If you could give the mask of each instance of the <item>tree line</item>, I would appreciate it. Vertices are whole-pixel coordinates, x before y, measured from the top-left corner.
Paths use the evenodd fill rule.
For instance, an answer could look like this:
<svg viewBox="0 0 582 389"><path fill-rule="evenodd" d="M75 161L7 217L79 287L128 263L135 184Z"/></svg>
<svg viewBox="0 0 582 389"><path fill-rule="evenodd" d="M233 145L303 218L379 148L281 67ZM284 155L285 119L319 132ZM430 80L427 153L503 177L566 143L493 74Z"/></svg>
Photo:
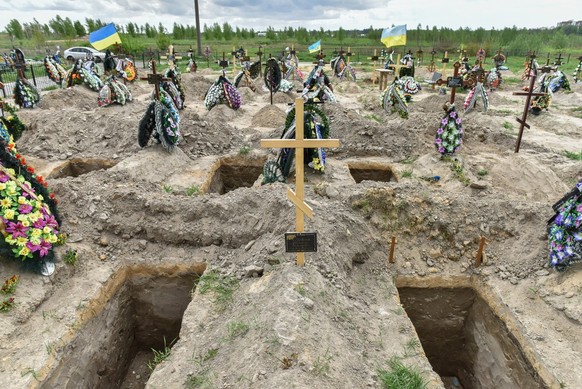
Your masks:
<svg viewBox="0 0 582 389"><path fill-rule="evenodd" d="M514 27L501 29L493 29L461 27L456 29L418 24L416 28L409 28L407 34L407 46L432 47L436 48L478 45L490 47L501 47L515 51L535 49L538 47L551 46L557 49L582 49L582 29L574 25L550 28L527 29ZM370 44L378 44L383 29L373 28L346 30L341 27L337 30L309 30L303 27L287 27L277 30L270 26L264 31L257 32L253 29L234 27L226 22L222 24L215 23L211 25L204 24L202 33L206 41L225 41L250 39L260 36L271 42L282 41L293 41L303 44L309 44L316 40L329 38L340 43L348 39L367 39ZM42 24L35 20L29 23L21 23L16 19L11 19L5 29L13 40L32 40L39 47L43 45L46 39L71 39L83 37L107 24L99 19L85 18L84 22L56 16L47 23ZM131 22L125 25L116 25L118 31L125 36L154 38L166 42L171 39L176 40L194 40L196 36L196 26L174 23L170 32L161 22L157 26L146 23L142 26ZM367 45L364 40L361 45Z"/></svg>

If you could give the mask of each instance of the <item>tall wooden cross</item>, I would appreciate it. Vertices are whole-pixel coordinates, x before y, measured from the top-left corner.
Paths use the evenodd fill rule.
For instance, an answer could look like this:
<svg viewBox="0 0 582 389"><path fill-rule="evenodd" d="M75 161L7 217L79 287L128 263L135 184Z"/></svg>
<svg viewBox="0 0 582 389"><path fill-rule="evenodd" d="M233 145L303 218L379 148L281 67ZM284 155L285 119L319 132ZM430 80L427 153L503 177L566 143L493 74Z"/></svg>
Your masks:
<svg viewBox="0 0 582 389"><path fill-rule="evenodd" d="M441 72L442 76L440 77L445 77L446 73L446 69L448 62L449 64L448 51L445 51L444 54L443 59L442 57L441 61L443 65Z"/></svg>
<svg viewBox="0 0 582 389"><path fill-rule="evenodd" d="M289 187L287 193L289 200L296 206L296 218L295 216L296 232L300 233L304 232L304 216L311 218L314 216L312 208L304 202L304 149L308 148L331 147L339 147L340 143L338 139L304 139L304 102L302 98L295 99L295 139L263 139L260 141L261 147L268 148L295 148L295 180L296 190L294 193ZM298 252L296 262L298 266L304 266L305 257L303 252Z"/></svg>
<svg viewBox="0 0 582 389"><path fill-rule="evenodd" d="M373 69L372 82L374 85L377 80L376 74L377 62L379 58L377 53L377 49L374 49L374 53L373 56L368 58L369 59L373 61Z"/></svg>
<svg viewBox="0 0 582 389"><path fill-rule="evenodd" d="M417 59L417 66L420 66L422 64L423 60L423 55L424 53L421 47L416 51Z"/></svg>
<svg viewBox="0 0 582 389"><path fill-rule="evenodd" d="M264 54L264 52L262 50L262 46L259 46L259 51L255 53L259 58L259 65L260 63L259 70L259 76L262 77L262 57Z"/></svg>
<svg viewBox="0 0 582 389"><path fill-rule="evenodd" d="M543 96L545 93L535 93L533 92L537 75L537 71L534 66L534 61L535 55L531 56L530 68L533 73L530 77L530 83L529 88L527 92L514 92L513 95L526 95L526 101L523 113L521 119L516 117L516 121L520 123L520 127L516 144L514 152L518 153L520 148L524 127L530 129L530 125L526 122L527 116L530 106L532 96Z"/></svg>

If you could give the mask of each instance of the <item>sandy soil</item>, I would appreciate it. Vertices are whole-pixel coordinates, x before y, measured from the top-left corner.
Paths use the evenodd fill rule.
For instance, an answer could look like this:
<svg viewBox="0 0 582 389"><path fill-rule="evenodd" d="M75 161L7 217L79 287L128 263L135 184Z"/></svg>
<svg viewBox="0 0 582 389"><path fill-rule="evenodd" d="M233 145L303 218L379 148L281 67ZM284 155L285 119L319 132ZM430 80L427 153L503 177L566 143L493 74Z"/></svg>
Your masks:
<svg viewBox="0 0 582 389"><path fill-rule="evenodd" d="M357 83L332 80L339 103L323 107L331 122L331 137L340 139L341 147L329 151L329 164L325 174L306 173L306 202L314 209L315 219L306 221L306 230L318 232L318 252L306 254L306 267L296 267L294 255L285 253L283 234L294 229L294 211L283 184L240 188L222 195L208 192L212 185L212 175L223 165L236 166L244 176L248 166L260 166L274 152L260 148L260 139L280 136L288 104L296 95L277 93L272 107L260 81L258 93L242 87L243 106L235 112L222 105L207 112L201 100L217 74L182 74L187 106L181 114L182 142L172 155L153 143L141 150L137 144L137 124L145 110L152 87L141 81L129 86L136 100L124 106L96 107L97 94L83 87L46 92L39 108L18 113L29 127L17 147L49 181L59 199L66 232L71 236L66 247L56 249L60 258L68 246L79 251L79 262L74 268L58 260L56 273L49 278L22 271L18 264L4 258L0 263L1 280L18 273L22 278L15 295L17 305L11 312L0 314L0 381L12 388L41 387L68 353L84 326L106 308L111 282L120 271L134 265L175 269L201 264L223 277L239 280L227 305L219 308L213 295L196 290L185 313L179 339L168 358L158 365L148 381L147 388L381 388L378 369L387 369L387 361L394 356L421 372L431 388L445 387L420 346L415 328L401 306L397 287L400 279L413 279L418 283L456 286L477 283L490 295L490 303L515 336L530 364L548 388L582 388L582 315L582 264L559 274L547 266L546 220L552 215L551 205L582 178L582 162L566 158L564 151L582 151L582 119L572 110L582 104L582 84L572 85L573 92L558 92L549 111L529 118L519 154L513 153L524 98L511 95L522 87L520 83L507 83L491 93L489 112L475 111L462 116L465 129L464 145L456 157L471 185L464 185L436 152L433 142L444 102L449 99L426 86L412 99L408 121L381 110L378 86L371 84L370 75L360 73ZM348 169L364 162L389 168L396 178L390 182L366 181L356 184ZM109 168L50 178L73 158L88 162L107 159ZM487 238L483 266L474 266L480 236ZM396 236L395 263L387 263L391 236ZM247 332L232 335L232 323L245 323ZM200 189L200 195L188 195L188 188ZM457 93L457 105L461 105L465 94ZM440 175L438 183L425 179ZM124 387L141 387L137 381ZM77 387L72 377L67 387ZM429 78L420 70L418 79Z"/></svg>

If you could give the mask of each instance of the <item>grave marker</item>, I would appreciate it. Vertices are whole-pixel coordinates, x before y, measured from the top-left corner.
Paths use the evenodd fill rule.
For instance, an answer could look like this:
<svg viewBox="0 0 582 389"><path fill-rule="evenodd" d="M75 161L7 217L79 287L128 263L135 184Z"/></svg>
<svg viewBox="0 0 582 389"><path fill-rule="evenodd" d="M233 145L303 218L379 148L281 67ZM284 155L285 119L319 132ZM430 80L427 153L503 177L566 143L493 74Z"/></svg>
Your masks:
<svg viewBox="0 0 582 389"><path fill-rule="evenodd" d="M304 200L304 149L308 148L329 147L339 147L340 144L338 139L304 139L304 102L302 98L295 99L295 139L263 139L260 141L261 147L270 148L295 148L295 180L296 188L295 192L288 188L287 193L289 199L296 206L296 215L295 219L296 229L295 233L304 233L304 217L313 218L313 210ZM304 266L305 257L303 252L297 252L297 257L296 262L298 266Z"/></svg>
<svg viewBox="0 0 582 389"><path fill-rule="evenodd" d="M524 127L530 128L530 125L526 121L529 110L530 105L532 96L543 96L545 93L533 93L534 88L537 75L537 71L534 65L535 55L536 54L532 54L531 57L530 68L533 73L530 77L530 83L529 88L527 92L514 92L513 95L526 96L526 101L523 113L521 119L516 117L516 121L520 123L520 127L516 144L515 149L515 153L519 152L521 142L524 129Z"/></svg>
<svg viewBox="0 0 582 389"><path fill-rule="evenodd" d="M372 77L372 84L375 84L376 80L377 82L376 72L377 62L379 58L377 54L377 49L374 49L374 56L367 58L373 61L373 69L374 69Z"/></svg>
<svg viewBox="0 0 582 389"><path fill-rule="evenodd" d="M394 256L395 246L397 241L395 236L392 236L391 241L389 259L389 263L394 263Z"/></svg>
<svg viewBox="0 0 582 389"><path fill-rule="evenodd" d="M448 62L449 64L448 51L445 51L444 54L443 59L442 57L441 62L443 65L441 71L442 77L445 77L446 75L446 69Z"/></svg>
<svg viewBox="0 0 582 389"><path fill-rule="evenodd" d="M264 54L264 52L262 50L262 46L259 46L259 51L255 53L259 58L259 65L260 63L259 70L259 77L262 77L262 57Z"/></svg>
<svg viewBox="0 0 582 389"><path fill-rule="evenodd" d="M432 73L433 72L436 70L436 66L435 63L434 58L437 53L434 48L433 48L431 52L431 61L427 67L427 70Z"/></svg>
<svg viewBox="0 0 582 389"><path fill-rule="evenodd" d="M143 78L139 78L148 81L148 84L153 84L155 89L155 97L158 101L160 97L159 94L159 87L161 82L164 81L171 81L171 79L169 78L164 78L162 74L158 73L156 73L156 63L153 59L150 61L152 69L152 73L147 74L147 77Z"/></svg>

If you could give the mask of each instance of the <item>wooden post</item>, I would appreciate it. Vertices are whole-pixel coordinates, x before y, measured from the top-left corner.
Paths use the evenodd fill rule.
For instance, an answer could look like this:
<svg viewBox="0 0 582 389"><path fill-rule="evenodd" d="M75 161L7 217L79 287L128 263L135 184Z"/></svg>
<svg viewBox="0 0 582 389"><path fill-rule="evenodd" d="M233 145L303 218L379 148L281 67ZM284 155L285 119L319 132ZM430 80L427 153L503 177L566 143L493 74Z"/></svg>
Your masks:
<svg viewBox="0 0 582 389"><path fill-rule="evenodd" d="M262 51L262 46L259 46L259 51L255 54L258 55L259 59L260 66L259 67L259 76L262 77L262 56L264 53Z"/></svg>
<svg viewBox="0 0 582 389"><path fill-rule="evenodd" d="M486 242L486 238L482 236L481 235L480 240L479 248L478 250L476 260L476 267L478 267L481 265L482 261L484 247Z"/></svg>
<svg viewBox="0 0 582 389"><path fill-rule="evenodd" d="M389 258L389 263L394 263L394 253L396 241L396 237L394 236L392 236L391 241L390 251Z"/></svg>
<svg viewBox="0 0 582 389"><path fill-rule="evenodd" d="M351 47L348 47L348 51L346 55L347 57L347 65L350 65L350 60L352 55L351 51Z"/></svg>
<svg viewBox="0 0 582 389"><path fill-rule="evenodd" d="M378 58L377 53L377 49L374 49L373 62L374 69L373 71L372 82L374 85L377 80L376 73L377 62Z"/></svg>
<svg viewBox="0 0 582 389"><path fill-rule="evenodd" d="M295 148L295 181L296 189L294 193L289 187L287 193L289 199L296 207L295 227L297 232L304 232L304 215L313 218L313 210L304 202L304 148L332 147L339 147L340 143L338 139L304 139L304 102L302 98L295 99L295 139L263 139L260 141L261 147L276 148ZM304 266L304 253L300 251L297 255L296 262L298 266Z"/></svg>

